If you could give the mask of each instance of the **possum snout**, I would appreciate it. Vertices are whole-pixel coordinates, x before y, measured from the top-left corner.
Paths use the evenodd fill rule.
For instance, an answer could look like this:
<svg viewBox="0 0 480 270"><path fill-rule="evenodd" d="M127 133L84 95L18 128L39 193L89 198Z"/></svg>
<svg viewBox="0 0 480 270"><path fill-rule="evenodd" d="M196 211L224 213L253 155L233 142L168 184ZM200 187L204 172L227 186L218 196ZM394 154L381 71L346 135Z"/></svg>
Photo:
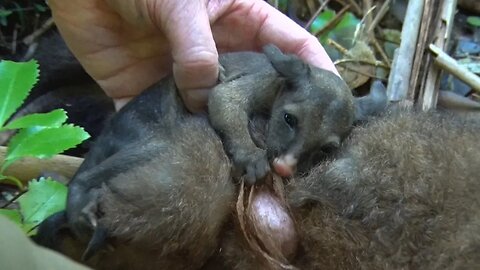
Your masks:
<svg viewBox="0 0 480 270"><path fill-rule="evenodd" d="M279 157L278 157L273 160L273 167L276 173L282 177L287 177L292 176L296 169L296 167L298 160L293 154L286 154Z"/></svg>

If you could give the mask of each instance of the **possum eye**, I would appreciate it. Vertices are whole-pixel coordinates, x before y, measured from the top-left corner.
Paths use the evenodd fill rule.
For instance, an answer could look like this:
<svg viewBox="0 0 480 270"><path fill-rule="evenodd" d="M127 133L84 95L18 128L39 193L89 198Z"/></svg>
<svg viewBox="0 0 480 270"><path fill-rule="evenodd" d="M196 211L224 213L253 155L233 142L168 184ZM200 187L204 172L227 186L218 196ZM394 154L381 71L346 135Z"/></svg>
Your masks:
<svg viewBox="0 0 480 270"><path fill-rule="evenodd" d="M288 113L285 113L284 115L284 119L287 125L288 125L292 128L296 126L297 122L297 121L296 117Z"/></svg>

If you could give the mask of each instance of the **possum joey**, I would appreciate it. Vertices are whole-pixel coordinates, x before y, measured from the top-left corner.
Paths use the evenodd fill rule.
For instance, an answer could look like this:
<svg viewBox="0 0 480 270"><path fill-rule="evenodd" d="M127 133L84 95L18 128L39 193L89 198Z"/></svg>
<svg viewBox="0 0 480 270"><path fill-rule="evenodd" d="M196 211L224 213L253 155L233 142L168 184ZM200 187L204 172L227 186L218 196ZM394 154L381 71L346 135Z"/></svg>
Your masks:
<svg viewBox="0 0 480 270"><path fill-rule="evenodd" d="M341 141L348 133L354 121L354 99L346 83L334 73L307 64L295 56L284 54L275 46L268 45L263 48L263 54L259 53L225 54L220 57L221 70L220 79L221 83L214 88L209 99L209 115L212 125L222 137L227 152L232 158L236 169L246 173L246 178L250 185L263 178L270 170L271 163L275 172L284 177L291 176L295 171L297 163L319 150L327 150L338 147ZM268 119L265 136L266 140L264 149L259 148L252 140L248 132L248 123L253 116L261 114L267 115Z"/></svg>

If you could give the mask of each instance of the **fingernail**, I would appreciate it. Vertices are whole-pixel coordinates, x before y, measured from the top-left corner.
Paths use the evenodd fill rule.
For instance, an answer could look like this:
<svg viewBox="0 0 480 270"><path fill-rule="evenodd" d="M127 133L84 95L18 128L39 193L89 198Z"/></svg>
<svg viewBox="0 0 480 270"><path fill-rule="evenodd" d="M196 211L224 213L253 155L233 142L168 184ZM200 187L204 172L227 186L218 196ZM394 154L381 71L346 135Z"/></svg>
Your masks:
<svg viewBox="0 0 480 270"><path fill-rule="evenodd" d="M193 89L187 90L184 101L186 106L188 110L194 113L206 110L206 107L208 100L209 93L211 89L204 88L202 89Z"/></svg>
<svg viewBox="0 0 480 270"><path fill-rule="evenodd" d="M115 110L118 111L130 101L133 97L128 97L124 98L116 98L112 101L114 101Z"/></svg>

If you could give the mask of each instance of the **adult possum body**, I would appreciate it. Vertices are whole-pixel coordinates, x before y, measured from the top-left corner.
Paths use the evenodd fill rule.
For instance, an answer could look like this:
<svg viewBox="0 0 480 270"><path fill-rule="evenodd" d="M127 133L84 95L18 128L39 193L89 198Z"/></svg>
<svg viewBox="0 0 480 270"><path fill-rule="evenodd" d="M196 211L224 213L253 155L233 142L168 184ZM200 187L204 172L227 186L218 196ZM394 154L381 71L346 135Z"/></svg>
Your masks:
<svg viewBox="0 0 480 270"><path fill-rule="evenodd" d="M331 160L316 167L305 177L294 179L287 188L288 202L292 209L299 234L301 250L291 264L301 269L476 269L480 264L480 167L478 163L480 152L478 137L480 133L480 120L472 121L445 114L404 112L390 113L356 129L343 146L341 153ZM231 230L226 232L221 248L206 269L261 269L259 261L249 252L239 234Z"/></svg>
<svg viewBox="0 0 480 270"><path fill-rule="evenodd" d="M200 268L217 249L222 226L230 217L235 207L236 198L230 172L231 165L224 150L234 156L254 144L247 130L238 136L228 137L233 131L229 127L235 126L246 127L252 114L269 112L268 108L272 107L265 143L267 147L275 145L284 149L296 149L295 155L303 154L333 138L335 143L350 130L358 104L344 87L344 82L335 74L306 66L297 58L282 54L276 47L268 46L265 54L244 52L221 55L220 60L223 69L219 83L212 91L209 120L189 114L182 105L172 77L166 78L137 97L120 110L107 125L69 185L66 213L59 213L41 225L37 241L79 259L81 255L86 263L98 269L155 269L162 266L174 269ZM248 114L239 114L239 109L222 110L227 107L234 108L238 98L243 95L241 108L252 107ZM227 142L224 148L214 128L233 143L237 148L230 148ZM283 217L288 216L277 201L270 200ZM293 125L285 116L284 109L288 109L298 125ZM305 72L302 76L296 73L288 74L288 63L293 63L293 71ZM295 238L294 228L285 231L294 232L281 243ZM335 120L335 112L341 113L339 121ZM334 92L336 84L340 85L338 93ZM290 129L289 136L285 137L285 129ZM294 248L288 248L286 253L293 253ZM69 252L69 246L79 247ZM62 224L66 225L67 231L62 231ZM51 241L56 234L59 241ZM253 89L261 98L252 94ZM297 145L295 137L302 142ZM278 149L277 154L286 154ZM296 86L285 89L285 85ZM221 124L228 124L225 130ZM224 100L230 95L232 99Z"/></svg>
<svg viewBox="0 0 480 270"><path fill-rule="evenodd" d="M187 114L176 91L173 79L167 78L128 104L114 116L98 139L69 185L66 212L59 213L49 219L40 226L36 242L60 251L77 260L97 269L156 269L163 268L174 269L199 268L215 250L218 244L221 227L233 208L234 197L234 185L230 177L231 166L219 138L204 116L194 116Z"/></svg>

